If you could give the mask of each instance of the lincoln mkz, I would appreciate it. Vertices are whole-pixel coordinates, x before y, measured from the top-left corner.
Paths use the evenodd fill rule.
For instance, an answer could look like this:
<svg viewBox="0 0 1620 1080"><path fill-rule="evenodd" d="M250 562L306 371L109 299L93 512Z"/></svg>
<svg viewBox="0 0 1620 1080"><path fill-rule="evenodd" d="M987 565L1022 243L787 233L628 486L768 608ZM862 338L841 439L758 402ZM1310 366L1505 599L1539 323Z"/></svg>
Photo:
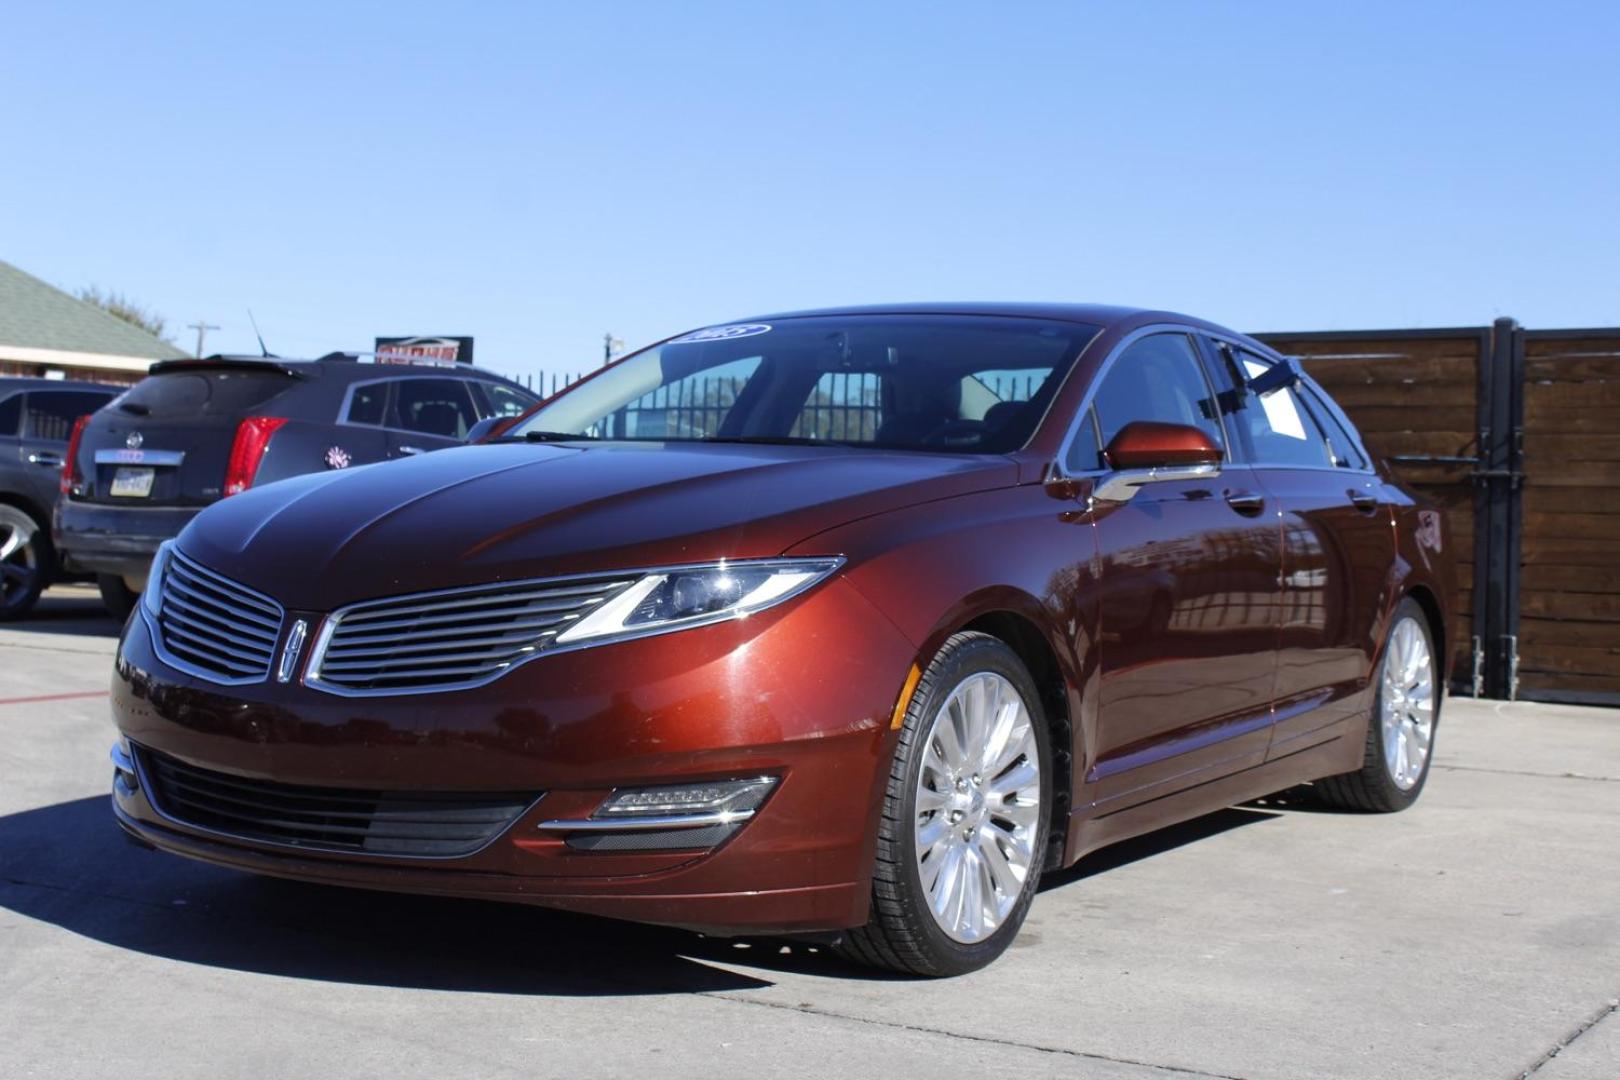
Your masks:
<svg viewBox="0 0 1620 1080"><path fill-rule="evenodd" d="M1043 876L1117 840L1297 785L1335 808L1400 811L1424 788L1453 641L1445 616L1453 586L1447 525L1374 462L1346 416L1297 363L1252 339L1184 315L1093 306L913 305L769 315L679 335L614 363L517 418L480 423L472 444L394 462L306 475L250 489L205 509L160 551L116 657L113 803L119 824L143 844L224 866L313 882L521 902L724 934L817 935L859 961L921 975L961 974L994 960L1017 933Z"/></svg>

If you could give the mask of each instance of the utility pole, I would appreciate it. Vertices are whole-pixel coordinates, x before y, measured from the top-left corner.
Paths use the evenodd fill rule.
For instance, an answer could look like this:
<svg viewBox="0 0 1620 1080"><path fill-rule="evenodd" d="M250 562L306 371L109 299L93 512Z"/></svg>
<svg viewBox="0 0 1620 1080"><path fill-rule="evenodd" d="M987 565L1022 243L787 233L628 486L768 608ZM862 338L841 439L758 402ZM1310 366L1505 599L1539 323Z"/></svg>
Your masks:
<svg viewBox="0 0 1620 1080"><path fill-rule="evenodd" d="M197 339L195 357L201 358L203 354L203 347L206 330L219 330L220 327L201 320L197 323L187 325L187 329L195 329L197 333Z"/></svg>

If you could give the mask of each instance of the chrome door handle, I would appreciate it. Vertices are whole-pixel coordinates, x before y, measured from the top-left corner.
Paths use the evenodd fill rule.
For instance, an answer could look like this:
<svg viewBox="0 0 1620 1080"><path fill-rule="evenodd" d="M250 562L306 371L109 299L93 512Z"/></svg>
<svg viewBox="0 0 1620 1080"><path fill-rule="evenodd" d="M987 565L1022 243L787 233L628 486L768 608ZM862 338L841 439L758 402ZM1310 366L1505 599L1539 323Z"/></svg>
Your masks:
<svg viewBox="0 0 1620 1080"><path fill-rule="evenodd" d="M1228 490L1225 494L1225 498L1229 505L1237 512L1246 516L1255 516L1263 511L1265 504L1265 498L1262 494L1254 492Z"/></svg>
<svg viewBox="0 0 1620 1080"><path fill-rule="evenodd" d="M398 447L400 454L405 455L417 455L425 452L423 448L414 446L403 445Z"/></svg>
<svg viewBox="0 0 1620 1080"><path fill-rule="evenodd" d="M64 462L62 456L49 451L30 453L27 458L29 462L43 467L60 468Z"/></svg>

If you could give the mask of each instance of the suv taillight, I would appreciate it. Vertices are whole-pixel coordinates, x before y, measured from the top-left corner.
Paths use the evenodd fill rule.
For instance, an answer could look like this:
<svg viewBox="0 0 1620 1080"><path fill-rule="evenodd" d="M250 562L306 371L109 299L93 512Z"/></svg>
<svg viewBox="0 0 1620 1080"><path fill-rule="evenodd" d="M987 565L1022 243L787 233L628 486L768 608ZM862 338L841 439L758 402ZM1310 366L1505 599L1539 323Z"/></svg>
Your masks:
<svg viewBox="0 0 1620 1080"><path fill-rule="evenodd" d="M237 494L251 487L273 434L288 421L286 417L261 417L244 418L237 428L228 463L223 490L224 497Z"/></svg>
<svg viewBox="0 0 1620 1080"><path fill-rule="evenodd" d="M63 464L60 479L60 491L64 494L77 494L81 492L84 483L83 476L78 466L78 457L83 431L91 417L88 413L77 418L72 429Z"/></svg>

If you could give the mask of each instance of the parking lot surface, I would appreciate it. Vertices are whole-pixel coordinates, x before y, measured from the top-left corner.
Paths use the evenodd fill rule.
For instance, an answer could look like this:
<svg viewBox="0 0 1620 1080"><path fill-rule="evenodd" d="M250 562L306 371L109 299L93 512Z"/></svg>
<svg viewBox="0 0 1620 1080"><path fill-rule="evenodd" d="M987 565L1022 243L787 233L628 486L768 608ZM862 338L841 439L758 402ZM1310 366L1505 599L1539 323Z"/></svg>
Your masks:
<svg viewBox="0 0 1620 1080"><path fill-rule="evenodd" d="M1447 703L1427 793L1414 811L1389 817L1319 813L1294 796L1240 807L1097 853L1046 884L1014 949L988 970L956 980L921 981L869 974L815 948L769 941L724 941L529 908L359 892L250 877L136 849L123 841L106 806L112 733L105 696L116 631L89 590L55 589L32 620L0 628L0 1071L6 1077L516 1077L697 1077L1006 1075L1122 1078L1489 1077L1614 1080L1620 1060L1620 711L1457 700Z"/></svg>

